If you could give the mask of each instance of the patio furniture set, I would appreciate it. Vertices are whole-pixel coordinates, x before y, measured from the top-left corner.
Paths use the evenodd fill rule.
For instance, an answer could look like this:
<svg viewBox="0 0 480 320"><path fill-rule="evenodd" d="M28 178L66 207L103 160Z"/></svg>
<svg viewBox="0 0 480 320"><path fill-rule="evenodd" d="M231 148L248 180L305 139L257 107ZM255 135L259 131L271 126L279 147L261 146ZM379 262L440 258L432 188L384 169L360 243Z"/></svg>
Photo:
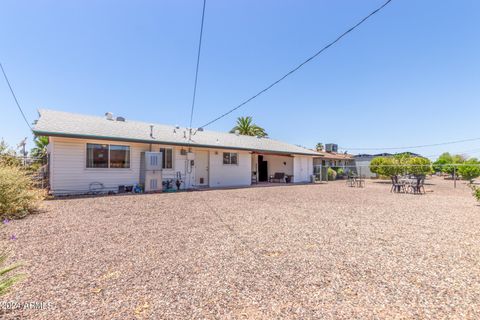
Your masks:
<svg viewBox="0 0 480 320"><path fill-rule="evenodd" d="M363 188L365 185L365 180L363 177L355 175L350 175L347 177L346 184L346 185L350 187L354 187Z"/></svg>
<svg viewBox="0 0 480 320"><path fill-rule="evenodd" d="M425 176L418 176L409 175L405 176L397 177L392 177L392 183L391 192L400 193L422 194L425 193L424 183L425 179Z"/></svg>

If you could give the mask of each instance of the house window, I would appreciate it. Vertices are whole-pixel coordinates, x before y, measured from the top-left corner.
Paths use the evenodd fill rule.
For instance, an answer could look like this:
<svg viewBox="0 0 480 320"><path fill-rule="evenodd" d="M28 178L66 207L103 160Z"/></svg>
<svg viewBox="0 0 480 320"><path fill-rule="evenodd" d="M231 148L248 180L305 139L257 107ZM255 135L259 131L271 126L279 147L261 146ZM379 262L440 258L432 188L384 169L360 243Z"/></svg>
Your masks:
<svg viewBox="0 0 480 320"><path fill-rule="evenodd" d="M228 165L237 165L238 163L238 153L223 152L223 164Z"/></svg>
<svg viewBox="0 0 480 320"><path fill-rule="evenodd" d="M117 145L99 144L93 144L87 143L86 164L86 168L130 168L130 147L126 146Z"/></svg>
<svg viewBox="0 0 480 320"><path fill-rule="evenodd" d="M116 145L110 145L110 168L130 168L130 147L126 146Z"/></svg>
<svg viewBox="0 0 480 320"><path fill-rule="evenodd" d="M160 148L160 152L162 152L162 168L165 169L172 169L173 167L173 149L171 148Z"/></svg>
<svg viewBox="0 0 480 320"><path fill-rule="evenodd" d="M109 150L107 144L87 144L87 168L108 168L109 156Z"/></svg>

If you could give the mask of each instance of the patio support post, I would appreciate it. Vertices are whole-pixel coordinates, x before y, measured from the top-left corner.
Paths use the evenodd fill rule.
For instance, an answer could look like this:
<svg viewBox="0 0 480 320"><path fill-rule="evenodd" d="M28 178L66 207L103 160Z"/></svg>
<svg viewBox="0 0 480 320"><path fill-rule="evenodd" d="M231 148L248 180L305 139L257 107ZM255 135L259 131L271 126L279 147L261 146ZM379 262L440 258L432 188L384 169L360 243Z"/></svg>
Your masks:
<svg viewBox="0 0 480 320"><path fill-rule="evenodd" d="M454 164L454 188L456 188L456 167Z"/></svg>

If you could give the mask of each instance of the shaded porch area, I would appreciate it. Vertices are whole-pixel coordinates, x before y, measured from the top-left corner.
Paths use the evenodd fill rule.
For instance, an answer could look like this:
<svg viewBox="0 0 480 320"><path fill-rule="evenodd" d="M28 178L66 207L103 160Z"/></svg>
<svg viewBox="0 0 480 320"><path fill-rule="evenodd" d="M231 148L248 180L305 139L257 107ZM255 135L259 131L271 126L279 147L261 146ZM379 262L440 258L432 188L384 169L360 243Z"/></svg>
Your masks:
<svg viewBox="0 0 480 320"><path fill-rule="evenodd" d="M252 185L261 184L271 184L269 183L282 184L293 182L294 168L294 157L290 155L266 153L252 153L252 159L251 157L252 165L251 164L252 172Z"/></svg>

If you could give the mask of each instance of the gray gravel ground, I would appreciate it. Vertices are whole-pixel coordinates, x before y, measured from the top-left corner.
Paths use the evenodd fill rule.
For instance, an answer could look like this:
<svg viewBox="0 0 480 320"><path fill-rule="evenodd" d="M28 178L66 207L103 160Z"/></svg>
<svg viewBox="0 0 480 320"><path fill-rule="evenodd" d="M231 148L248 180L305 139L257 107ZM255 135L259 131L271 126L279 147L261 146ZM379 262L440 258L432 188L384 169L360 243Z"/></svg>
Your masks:
<svg viewBox="0 0 480 320"><path fill-rule="evenodd" d="M115 196L48 201L44 203L46 212L11 222L2 230L4 239L15 233L18 239L8 241L17 259L27 263L28 278L0 300L20 302L49 302L53 305L43 310L17 310L4 314L2 318L49 319L192 319L336 318L480 318L480 209L464 184L454 191L450 182L434 178L423 196L390 193L388 184L368 181L365 189L350 188L340 181L327 184L236 189L167 194Z"/></svg>

